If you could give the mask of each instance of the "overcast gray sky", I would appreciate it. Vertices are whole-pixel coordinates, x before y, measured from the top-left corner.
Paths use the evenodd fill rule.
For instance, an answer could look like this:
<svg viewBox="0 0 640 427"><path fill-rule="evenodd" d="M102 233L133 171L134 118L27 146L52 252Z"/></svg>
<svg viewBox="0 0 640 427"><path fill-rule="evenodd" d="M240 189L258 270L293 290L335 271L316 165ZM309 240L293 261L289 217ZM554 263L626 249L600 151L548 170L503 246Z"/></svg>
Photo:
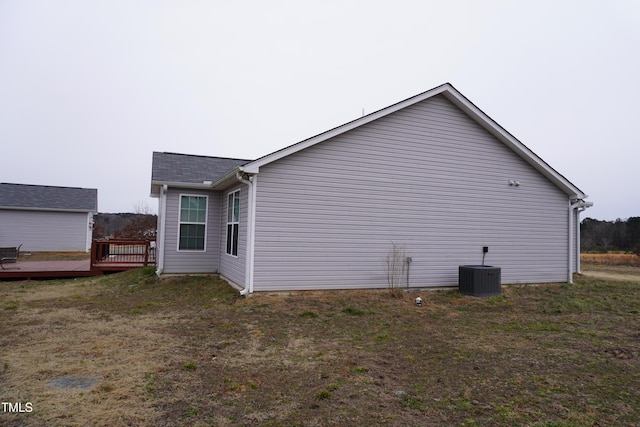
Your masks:
<svg viewBox="0 0 640 427"><path fill-rule="evenodd" d="M149 197L152 150L253 159L362 116L449 81L476 105L586 193L595 204L582 216L610 220L640 215L640 1L375 1L323 1L0 0L0 181L5 182L98 188L100 212L131 212L142 202L156 210L157 202Z"/></svg>

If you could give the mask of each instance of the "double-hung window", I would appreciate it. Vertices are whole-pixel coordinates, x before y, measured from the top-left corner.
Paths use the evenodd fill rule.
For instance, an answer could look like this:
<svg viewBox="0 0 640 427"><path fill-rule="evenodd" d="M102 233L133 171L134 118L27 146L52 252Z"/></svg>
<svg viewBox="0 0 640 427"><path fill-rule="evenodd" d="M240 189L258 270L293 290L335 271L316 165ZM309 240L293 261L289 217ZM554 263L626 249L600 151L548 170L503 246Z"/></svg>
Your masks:
<svg viewBox="0 0 640 427"><path fill-rule="evenodd" d="M178 247L179 250L205 251L207 207L207 196L180 195L180 222L179 226Z"/></svg>
<svg viewBox="0 0 640 427"><path fill-rule="evenodd" d="M240 215L240 190L228 194L227 215L227 224L226 247L226 253L230 255L237 256L238 252L239 219Z"/></svg>

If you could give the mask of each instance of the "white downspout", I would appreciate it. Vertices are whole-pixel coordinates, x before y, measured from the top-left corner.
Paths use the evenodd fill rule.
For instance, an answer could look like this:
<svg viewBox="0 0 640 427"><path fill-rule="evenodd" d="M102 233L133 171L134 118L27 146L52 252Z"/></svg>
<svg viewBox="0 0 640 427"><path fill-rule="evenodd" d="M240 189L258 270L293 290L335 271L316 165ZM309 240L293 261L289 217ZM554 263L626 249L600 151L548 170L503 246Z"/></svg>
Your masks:
<svg viewBox="0 0 640 427"><path fill-rule="evenodd" d="M587 208L593 206L593 202L586 202L581 199L574 202L572 204L570 199L569 218L569 257L568 280L568 284L573 284L573 266L574 260L576 260L577 272L580 272L579 245L579 212L581 212ZM574 259L574 235L577 232L577 241L578 247L575 255L577 259Z"/></svg>
<svg viewBox="0 0 640 427"><path fill-rule="evenodd" d="M156 273L159 277L163 272L164 255L165 243L165 226L166 204L167 199L168 185L164 184L161 188L160 193L158 220L160 226L156 240Z"/></svg>
<svg viewBox="0 0 640 427"><path fill-rule="evenodd" d="M579 274L580 272L580 232L579 217L579 213L583 208L582 206L578 206L574 212L574 241L576 246L575 249L575 261L576 265L575 268L575 272Z"/></svg>
<svg viewBox="0 0 640 427"><path fill-rule="evenodd" d="M93 212L88 212L87 215L87 229L86 242L85 246L86 252L90 252L91 250L92 243L93 237L94 222L93 217L94 216Z"/></svg>
<svg viewBox="0 0 640 427"><path fill-rule="evenodd" d="M248 180L242 176L240 172L236 172L236 179L248 186L248 202L247 225L247 243L245 261L245 284L244 289L239 293L244 296L245 296L253 292L253 283L254 245L255 223L255 208L257 175L251 175Z"/></svg>
<svg viewBox="0 0 640 427"><path fill-rule="evenodd" d="M255 242L256 216L257 194L258 175L252 175L251 197L252 203L250 211L251 216L249 222L248 232L251 237L251 243L248 250L249 254L248 263L249 268L248 269L250 280L249 284L250 290L249 292L252 293L254 288L254 276Z"/></svg>
<svg viewBox="0 0 640 427"><path fill-rule="evenodd" d="M574 224L575 220L574 211L575 208L581 204L578 202L571 204L571 200L569 200L570 205L568 213L569 226L569 230L568 261L568 283L573 285L573 280L574 246L574 236Z"/></svg>

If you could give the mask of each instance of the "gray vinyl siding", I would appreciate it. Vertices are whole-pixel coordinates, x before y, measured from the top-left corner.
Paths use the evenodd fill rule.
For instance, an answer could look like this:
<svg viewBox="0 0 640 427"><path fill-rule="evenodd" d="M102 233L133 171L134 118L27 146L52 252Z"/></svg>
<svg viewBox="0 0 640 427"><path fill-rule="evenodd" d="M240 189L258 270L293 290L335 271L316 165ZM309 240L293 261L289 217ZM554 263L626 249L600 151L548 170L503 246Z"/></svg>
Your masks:
<svg viewBox="0 0 640 427"><path fill-rule="evenodd" d="M88 212L69 212L14 210L0 210L0 246L5 247L23 245L20 251L54 251L83 252L87 251L88 234L90 233L88 221Z"/></svg>
<svg viewBox="0 0 640 427"><path fill-rule="evenodd" d="M217 273L219 269L219 252L220 230L218 226L221 214L220 210L221 198L220 192L173 188L169 188L167 193L166 210L163 214L165 223L163 273ZM208 196L205 251L178 251L180 195L199 195Z"/></svg>
<svg viewBox="0 0 640 427"><path fill-rule="evenodd" d="M436 96L261 167L257 190L254 279L254 290L387 287L385 258L393 242L404 246L413 260L410 266L410 286L415 287L448 286L457 285L458 265L482 263L482 246L489 246L485 264L502 267L502 283L520 283L566 281L568 266L568 197L559 189L508 148L442 96ZM508 186L508 179L518 179L520 186Z"/></svg>
<svg viewBox="0 0 640 427"><path fill-rule="evenodd" d="M225 277L241 286L245 286L246 266L247 214L248 202L247 185L240 185L222 193L222 212L220 224L221 235L220 244L220 273ZM228 194L240 189L240 208L239 225L238 248L238 257L226 254Z"/></svg>

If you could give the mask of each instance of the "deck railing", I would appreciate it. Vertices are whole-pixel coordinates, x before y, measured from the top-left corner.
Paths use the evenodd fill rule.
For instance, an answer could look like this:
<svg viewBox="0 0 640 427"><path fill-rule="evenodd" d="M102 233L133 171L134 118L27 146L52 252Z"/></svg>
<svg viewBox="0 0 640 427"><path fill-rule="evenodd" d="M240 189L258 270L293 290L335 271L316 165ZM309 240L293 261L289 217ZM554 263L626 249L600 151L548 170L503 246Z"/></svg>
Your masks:
<svg viewBox="0 0 640 427"><path fill-rule="evenodd" d="M118 269L125 267L129 267L155 265L155 241L145 240L121 239L110 239L108 240L95 240L92 242L91 255L91 262L92 268L109 269L109 268Z"/></svg>

